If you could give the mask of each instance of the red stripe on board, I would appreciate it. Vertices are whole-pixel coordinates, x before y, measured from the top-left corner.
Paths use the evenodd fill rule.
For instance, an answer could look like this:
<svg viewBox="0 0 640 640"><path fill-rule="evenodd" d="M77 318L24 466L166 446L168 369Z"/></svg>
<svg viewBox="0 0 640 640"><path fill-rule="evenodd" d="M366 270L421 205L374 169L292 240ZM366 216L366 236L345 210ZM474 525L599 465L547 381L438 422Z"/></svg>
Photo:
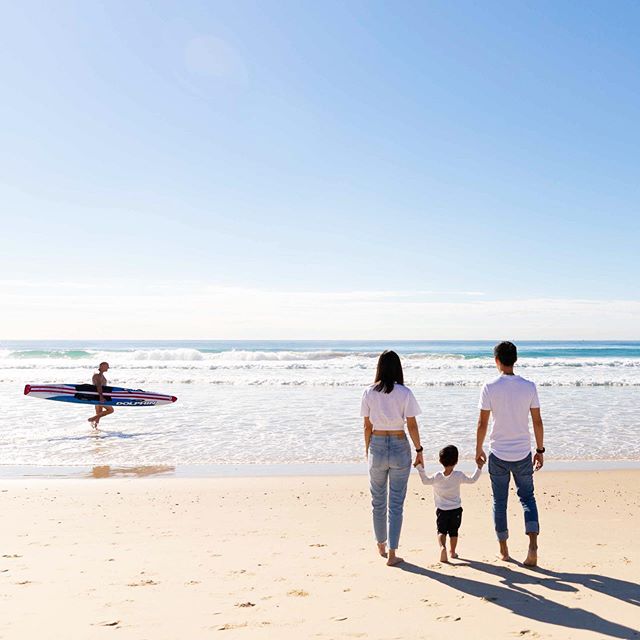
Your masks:
<svg viewBox="0 0 640 640"><path fill-rule="evenodd" d="M75 388L71 386L37 386L31 385L30 387L32 391L36 389L41 390L58 390L68 392L66 391L71 391L75 392Z"/></svg>

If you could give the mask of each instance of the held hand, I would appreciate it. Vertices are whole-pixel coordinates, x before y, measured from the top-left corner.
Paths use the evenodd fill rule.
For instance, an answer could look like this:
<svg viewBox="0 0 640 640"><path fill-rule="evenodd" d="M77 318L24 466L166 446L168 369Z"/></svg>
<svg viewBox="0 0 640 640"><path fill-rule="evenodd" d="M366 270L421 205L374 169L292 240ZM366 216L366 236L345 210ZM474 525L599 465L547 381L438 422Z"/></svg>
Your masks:
<svg viewBox="0 0 640 640"><path fill-rule="evenodd" d="M485 461L481 456L477 462L477 464L478 468L482 469L485 464Z"/></svg>
<svg viewBox="0 0 640 640"><path fill-rule="evenodd" d="M534 456L533 460L534 464L534 471L538 471L539 470L543 467L544 463L544 455L540 453L536 453Z"/></svg>
<svg viewBox="0 0 640 640"><path fill-rule="evenodd" d="M479 467L481 467L486 463L487 459L487 457L483 449L477 449L476 452L476 462Z"/></svg>
<svg viewBox="0 0 640 640"><path fill-rule="evenodd" d="M421 451L420 453L416 453L416 457L413 466L416 467L420 465L424 466L423 458L423 454Z"/></svg>

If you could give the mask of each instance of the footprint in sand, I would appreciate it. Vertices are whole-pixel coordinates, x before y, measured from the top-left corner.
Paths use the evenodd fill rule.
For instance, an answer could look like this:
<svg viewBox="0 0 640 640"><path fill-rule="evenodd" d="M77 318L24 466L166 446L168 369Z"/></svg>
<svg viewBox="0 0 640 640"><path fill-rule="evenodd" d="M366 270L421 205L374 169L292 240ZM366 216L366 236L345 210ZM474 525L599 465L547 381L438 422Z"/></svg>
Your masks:
<svg viewBox="0 0 640 640"><path fill-rule="evenodd" d="M228 623L216 628L220 631L230 630L234 629L243 628L248 626L249 625L245 622L246 623L236 624L230 624Z"/></svg>
<svg viewBox="0 0 640 640"><path fill-rule="evenodd" d="M298 597L304 597L309 596L309 593L301 589L295 589L288 592L287 595Z"/></svg>
<svg viewBox="0 0 640 640"><path fill-rule="evenodd" d="M159 584L159 583L151 579L146 579L148 580L141 580L137 582L128 583L127 586L133 587L144 586L154 586Z"/></svg>
<svg viewBox="0 0 640 640"><path fill-rule="evenodd" d="M235 606L237 607L244 608L254 607L257 606L253 603L249 601L246 602L241 603L237 603Z"/></svg>

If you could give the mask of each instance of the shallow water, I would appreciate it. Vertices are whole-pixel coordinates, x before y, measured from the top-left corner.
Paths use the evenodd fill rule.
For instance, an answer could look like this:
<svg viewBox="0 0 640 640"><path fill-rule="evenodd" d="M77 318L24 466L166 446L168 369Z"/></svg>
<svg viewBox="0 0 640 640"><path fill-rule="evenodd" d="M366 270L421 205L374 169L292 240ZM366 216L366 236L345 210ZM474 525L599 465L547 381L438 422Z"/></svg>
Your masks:
<svg viewBox="0 0 640 640"><path fill-rule="evenodd" d="M351 343L76 343L4 343L0 343L0 375L2 463L6 465L134 465L352 463L362 460L362 432L359 408L361 389L371 381L380 345ZM525 343L519 373L537 382L547 434L545 440L549 459L582 460L639 460L640 345L636 343ZM412 387L425 413L419 419L427 452L432 458L440 447L451 442L460 446L462 458L471 458L475 447L476 406L481 384L496 375L488 343L405 343L395 346L403 357L407 384ZM24 397L24 383L88 382L98 362L105 359L112 365L107 377L111 384L168 393L180 398L174 405L151 408L123 408L103 420L99 434L92 433L86 421L93 408Z"/></svg>

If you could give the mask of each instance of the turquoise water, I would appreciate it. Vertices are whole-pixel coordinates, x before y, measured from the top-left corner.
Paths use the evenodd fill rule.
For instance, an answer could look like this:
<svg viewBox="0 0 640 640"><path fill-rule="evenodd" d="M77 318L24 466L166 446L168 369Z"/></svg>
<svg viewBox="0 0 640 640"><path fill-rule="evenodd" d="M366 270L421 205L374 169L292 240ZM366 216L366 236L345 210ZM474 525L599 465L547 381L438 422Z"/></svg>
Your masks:
<svg viewBox="0 0 640 640"><path fill-rule="evenodd" d="M10 351L10 357L21 358L62 357L73 359L91 358L95 351L105 351L124 352L140 350L157 350L193 349L203 353L220 353L228 351L277 352L286 351L302 352L309 351L331 351L349 353L376 354L385 349L394 349L403 354L458 355L469 359L490 356L495 341L261 341L257 340L243 341L57 341L0 341L0 350ZM640 341L518 341L519 356L525 358L619 358L640 358Z"/></svg>

